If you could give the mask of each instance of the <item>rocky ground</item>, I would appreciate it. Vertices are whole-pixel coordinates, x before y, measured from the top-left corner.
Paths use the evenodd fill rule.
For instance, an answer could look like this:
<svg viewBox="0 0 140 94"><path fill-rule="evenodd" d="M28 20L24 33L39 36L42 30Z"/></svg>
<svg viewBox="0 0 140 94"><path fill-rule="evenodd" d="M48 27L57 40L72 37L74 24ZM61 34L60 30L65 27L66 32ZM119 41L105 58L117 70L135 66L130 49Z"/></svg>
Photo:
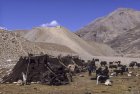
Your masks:
<svg viewBox="0 0 140 94"><path fill-rule="evenodd" d="M19 36L14 33L10 32L3 32L1 33L0 34L0 57L1 55L0 59L0 63L2 67L3 66L7 64L9 63L7 62L13 61L11 62L17 61L20 56L25 56L29 54L27 53L38 53L39 55L40 49L36 45L24 39L23 39Z"/></svg>

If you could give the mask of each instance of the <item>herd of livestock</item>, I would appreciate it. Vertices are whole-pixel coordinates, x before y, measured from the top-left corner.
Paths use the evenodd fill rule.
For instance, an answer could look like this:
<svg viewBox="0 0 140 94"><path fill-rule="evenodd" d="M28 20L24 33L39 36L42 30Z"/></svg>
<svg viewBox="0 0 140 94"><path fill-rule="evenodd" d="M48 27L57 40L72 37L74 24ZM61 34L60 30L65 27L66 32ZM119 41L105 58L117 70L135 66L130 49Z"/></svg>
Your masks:
<svg viewBox="0 0 140 94"><path fill-rule="evenodd" d="M88 72L88 75L92 77L92 73L94 72L96 74L95 79L97 82L98 83L96 84L103 83L106 85L112 85L111 80L110 82L110 77L115 76L122 75L126 72L128 76L132 76L132 72L128 69L139 68L140 68L140 63L133 61L131 62L127 65L122 64L121 61L111 61L113 62L102 61L98 59L93 58L92 60L89 60L86 62L78 57L79 56L61 56L55 57L47 55L35 56L31 54L27 57L21 57L11 72L7 75L3 77L3 79L2 83L10 83L25 84L38 83L50 85L61 85L68 84L73 81L73 76L77 75L78 73L87 72ZM139 76L138 72L137 74L136 72L135 76Z"/></svg>
<svg viewBox="0 0 140 94"><path fill-rule="evenodd" d="M138 63L135 61L130 62L128 65L125 65L120 62L122 61L111 61L113 62L101 61L99 63L99 59L92 59L94 60L90 61L91 62L87 64L89 64L87 68L89 73L89 76L91 76L91 74L94 70L96 74L96 76L97 84L99 84L99 82L104 83L106 85L112 85L110 78L110 77L117 76L120 74L121 75L123 75L125 72L127 75L128 76L132 76L133 73L135 76L140 76L140 74L138 73L134 73L131 71L130 70L130 69L134 69L134 67L136 68L140 68L140 63ZM96 61L98 61L98 64L96 64Z"/></svg>

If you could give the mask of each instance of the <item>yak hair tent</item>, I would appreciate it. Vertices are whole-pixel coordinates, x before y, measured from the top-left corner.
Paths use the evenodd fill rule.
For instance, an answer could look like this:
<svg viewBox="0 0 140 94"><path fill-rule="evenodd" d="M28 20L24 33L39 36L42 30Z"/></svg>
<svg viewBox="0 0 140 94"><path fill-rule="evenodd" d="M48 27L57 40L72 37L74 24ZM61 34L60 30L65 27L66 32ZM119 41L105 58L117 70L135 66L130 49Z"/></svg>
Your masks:
<svg viewBox="0 0 140 94"><path fill-rule="evenodd" d="M69 72L65 65L61 62L60 61L58 58L47 55L36 56L30 55L27 57L20 57L19 61L17 63L10 74L4 77L3 78L3 83L10 82L8 83L17 82L19 80L25 80L26 77L26 82L24 83L38 82L45 84L54 85L60 85L64 84L69 83L69 78L67 78L72 76L68 76L69 74Z"/></svg>

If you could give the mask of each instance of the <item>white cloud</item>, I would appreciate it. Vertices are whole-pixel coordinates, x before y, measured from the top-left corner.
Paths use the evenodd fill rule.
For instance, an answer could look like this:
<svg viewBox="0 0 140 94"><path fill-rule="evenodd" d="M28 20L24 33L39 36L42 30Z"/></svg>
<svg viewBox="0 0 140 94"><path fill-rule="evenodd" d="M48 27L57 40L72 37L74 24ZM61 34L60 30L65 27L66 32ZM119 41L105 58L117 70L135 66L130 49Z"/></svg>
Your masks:
<svg viewBox="0 0 140 94"><path fill-rule="evenodd" d="M0 29L4 30L8 30L7 29L6 27L1 27L0 25Z"/></svg>
<svg viewBox="0 0 140 94"><path fill-rule="evenodd" d="M50 23L42 24L41 27L54 27L59 26L59 23L55 20L51 21Z"/></svg>

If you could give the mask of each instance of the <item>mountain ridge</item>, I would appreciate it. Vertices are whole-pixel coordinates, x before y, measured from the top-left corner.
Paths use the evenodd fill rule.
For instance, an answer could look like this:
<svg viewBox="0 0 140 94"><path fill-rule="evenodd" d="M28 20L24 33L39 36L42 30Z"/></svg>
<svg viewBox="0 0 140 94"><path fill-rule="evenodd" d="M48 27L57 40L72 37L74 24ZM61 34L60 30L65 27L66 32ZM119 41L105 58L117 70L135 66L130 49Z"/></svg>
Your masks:
<svg viewBox="0 0 140 94"><path fill-rule="evenodd" d="M139 40L139 36L137 36L140 32L139 23L140 25L140 11L137 11L133 9L121 8L120 8L105 16L104 17L94 20L96 21L93 21L75 33L77 34L77 35L86 40L95 41L100 43L104 43L108 45L112 48L122 56L137 57L139 57L140 55L139 50L140 52L140 47L137 45L135 45L140 43L137 41ZM132 40L131 41L127 41L130 40L130 39L132 38ZM132 34L133 33L135 34ZM133 37L134 36L136 37Z"/></svg>
<svg viewBox="0 0 140 94"><path fill-rule="evenodd" d="M111 40L124 32L125 32L130 29L134 28L136 25L140 23L140 11L136 11L132 9L123 8L119 8L108 15L95 20L96 21L93 21L89 24L84 27L76 32L76 34L83 38L83 39L88 40L94 40L100 42L106 42Z"/></svg>

